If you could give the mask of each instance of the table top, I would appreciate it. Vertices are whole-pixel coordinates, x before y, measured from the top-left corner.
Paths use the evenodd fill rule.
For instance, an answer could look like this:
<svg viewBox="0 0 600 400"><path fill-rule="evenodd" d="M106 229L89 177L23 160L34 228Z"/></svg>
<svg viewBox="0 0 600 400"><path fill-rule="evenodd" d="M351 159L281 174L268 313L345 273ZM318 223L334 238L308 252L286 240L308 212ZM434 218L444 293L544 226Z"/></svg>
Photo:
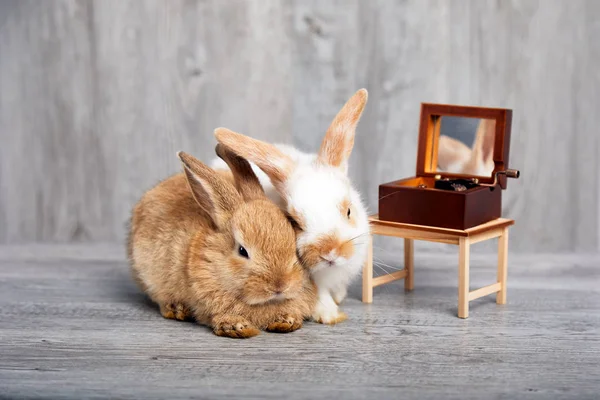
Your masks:
<svg viewBox="0 0 600 400"><path fill-rule="evenodd" d="M407 229L416 231L437 233L462 237L468 237L476 234L480 234L487 231L514 225L515 221L511 219L501 218L464 230L460 230L423 225L417 225L380 220L378 214L376 214L369 217L369 220L372 225L384 226L392 228Z"/></svg>

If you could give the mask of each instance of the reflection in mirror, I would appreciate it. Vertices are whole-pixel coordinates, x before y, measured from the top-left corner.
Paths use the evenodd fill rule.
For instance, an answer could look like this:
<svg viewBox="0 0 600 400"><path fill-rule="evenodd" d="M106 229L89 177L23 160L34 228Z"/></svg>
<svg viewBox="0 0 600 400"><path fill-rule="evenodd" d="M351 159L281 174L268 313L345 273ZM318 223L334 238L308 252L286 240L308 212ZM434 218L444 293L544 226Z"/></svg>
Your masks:
<svg viewBox="0 0 600 400"><path fill-rule="evenodd" d="M437 136L437 165L436 172L443 172L487 177L491 176L494 168L493 155L495 136L495 120L461 117L442 116L437 123L434 131Z"/></svg>

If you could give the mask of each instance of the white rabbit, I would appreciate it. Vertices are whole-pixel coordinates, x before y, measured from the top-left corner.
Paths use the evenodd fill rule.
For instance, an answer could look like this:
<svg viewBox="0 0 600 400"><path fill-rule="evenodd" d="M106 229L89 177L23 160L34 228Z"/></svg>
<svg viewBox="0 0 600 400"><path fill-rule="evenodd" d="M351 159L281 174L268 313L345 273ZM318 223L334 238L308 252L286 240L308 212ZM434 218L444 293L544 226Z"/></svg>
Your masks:
<svg viewBox="0 0 600 400"><path fill-rule="evenodd" d="M318 301L312 318L320 323L333 324L346 320L346 315L338 310L338 306L346 296L348 285L359 273L367 255L367 248L370 232L367 212L358 193L353 187L347 175L348 161L354 144L355 130L367 100L367 90L361 89L347 102L332 122L317 154L306 154L290 146L269 144L222 128L215 130L217 140L251 162L267 195L285 211L297 226L297 249L302 262L310 271L318 289ZM217 160L211 165L216 169L228 168L222 161Z"/></svg>

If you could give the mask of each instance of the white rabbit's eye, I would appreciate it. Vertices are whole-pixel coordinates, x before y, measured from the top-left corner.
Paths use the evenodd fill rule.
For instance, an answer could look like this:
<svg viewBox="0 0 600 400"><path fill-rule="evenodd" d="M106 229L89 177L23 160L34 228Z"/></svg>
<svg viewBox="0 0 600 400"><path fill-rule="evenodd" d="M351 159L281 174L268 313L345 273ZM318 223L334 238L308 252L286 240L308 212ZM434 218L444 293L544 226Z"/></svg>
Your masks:
<svg viewBox="0 0 600 400"><path fill-rule="evenodd" d="M348 208L347 213L347 217L350 218L351 212L350 208Z"/></svg>
<svg viewBox="0 0 600 400"><path fill-rule="evenodd" d="M238 250L238 254L242 257L247 258L249 258L248 252L247 251L243 246L239 246Z"/></svg>
<svg viewBox="0 0 600 400"><path fill-rule="evenodd" d="M303 231L302 227L299 224L294 218L288 215L287 218L290 223L294 229L294 230Z"/></svg>

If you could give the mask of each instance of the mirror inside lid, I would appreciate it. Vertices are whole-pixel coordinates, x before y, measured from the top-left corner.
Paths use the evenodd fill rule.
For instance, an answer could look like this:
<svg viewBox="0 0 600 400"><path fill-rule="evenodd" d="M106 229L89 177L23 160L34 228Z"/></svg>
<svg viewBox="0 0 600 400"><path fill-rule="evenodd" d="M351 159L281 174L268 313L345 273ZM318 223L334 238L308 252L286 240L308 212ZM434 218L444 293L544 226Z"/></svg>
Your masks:
<svg viewBox="0 0 600 400"><path fill-rule="evenodd" d="M435 176L439 177L465 179L488 185L499 183L502 188L506 188L506 177L518 177L518 171L508 169L512 112L508 109L475 107L422 103L421 113L417 167L417 176Z"/></svg>

